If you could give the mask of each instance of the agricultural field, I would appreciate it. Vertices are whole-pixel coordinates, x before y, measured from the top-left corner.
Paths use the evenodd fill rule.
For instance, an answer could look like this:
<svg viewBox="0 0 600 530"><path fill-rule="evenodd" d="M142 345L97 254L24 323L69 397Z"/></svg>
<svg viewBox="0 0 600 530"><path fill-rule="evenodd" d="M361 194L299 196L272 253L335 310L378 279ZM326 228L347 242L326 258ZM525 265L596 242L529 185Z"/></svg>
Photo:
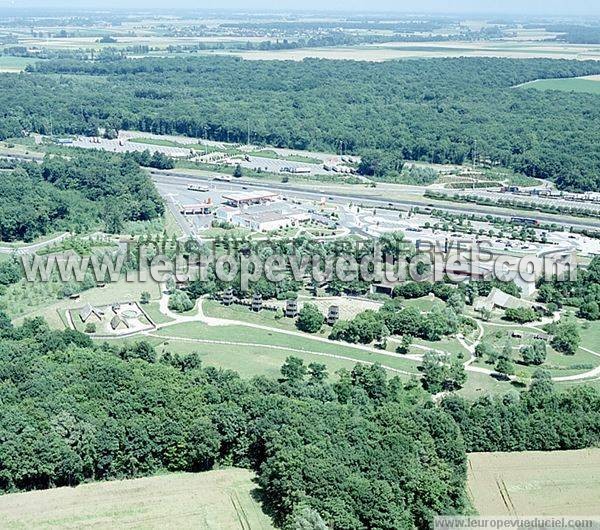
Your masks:
<svg viewBox="0 0 600 530"><path fill-rule="evenodd" d="M489 41L473 42L445 41L421 43L411 42L391 42L363 45L317 48L305 48L286 50L258 50L248 51L226 50L215 50L199 52L205 54L218 54L222 53L236 55L249 60L293 60L300 61L307 58L359 60L364 61L382 61L400 59L458 57L493 57L526 59L531 58L544 58L590 60L600 59L600 45L577 45L562 43L548 43L533 39L515 41Z"/></svg>
<svg viewBox="0 0 600 530"><path fill-rule="evenodd" d="M591 77L552 79L535 80L520 86L524 88L540 90L554 90L572 92L588 93L597 95L600 94L600 78L597 76L591 76Z"/></svg>
<svg viewBox="0 0 600 530"><path fill-rule="evenodd" d="M488 453L471 453L469 457L468 480L468 492L475 508L480 515L505 515L509 516L530 515L576 516L597 515L600 492L600 448L568 451L542 452Z"/></svg>
<svg viewBox="0 0 600 530"><path fill-rule="evenodd" d="M265 530L273 528L270 518L264 514L254 496L255 487L253 474L249 470L231 468L200 473L182 473L129 480L80 485L74 488L65 487L41 491L4 495L0 497L0 511L3 517L2 527L11 529L28 528L42 528L121 527L164 528L167 520L169 527L203 529L215 528Z"/></svg>

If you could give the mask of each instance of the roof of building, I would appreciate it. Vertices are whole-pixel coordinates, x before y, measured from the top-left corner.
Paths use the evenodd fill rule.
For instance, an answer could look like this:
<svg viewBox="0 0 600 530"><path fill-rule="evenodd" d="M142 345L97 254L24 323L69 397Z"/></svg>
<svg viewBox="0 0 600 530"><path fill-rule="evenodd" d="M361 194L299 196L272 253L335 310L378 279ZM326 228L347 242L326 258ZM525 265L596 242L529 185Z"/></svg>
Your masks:
<svg viewBox="0 0 600 530"><path fill-rule="evenodd" d="M82 321L84 322L93 314L100 318L103 316L104 312L88 303L84 307L79 310L79 315Z"/></svg>
<svg viewBox="0 0 600 530"><path fill-rule="evenodd" d="M499 307L505 309L509 308L514 309L523 307L528 308L535 306L537 304L525 299L516 297L506 293L495 287L490 292L487 297L477 299L474 304L474 309L477 310L486 309L490 310L495 307Z"/></svg>
<svg viewBox="0 0 600 530"><path fill-rule="evenodd" d="M264 190L257 190L250 192L233 192L222 195L223 199L236 202L240 202L257 200L272 199L280 195L277 193Z"/></svg>
<svg viewBox="0 0 600 530"><path fill-rule="evenodd" d="M116 314L111 320L110 325L113 330L117 329L120 325L124 325L127 328L131 327L130 326L127 320L121 317L120 315Z"/></svg>

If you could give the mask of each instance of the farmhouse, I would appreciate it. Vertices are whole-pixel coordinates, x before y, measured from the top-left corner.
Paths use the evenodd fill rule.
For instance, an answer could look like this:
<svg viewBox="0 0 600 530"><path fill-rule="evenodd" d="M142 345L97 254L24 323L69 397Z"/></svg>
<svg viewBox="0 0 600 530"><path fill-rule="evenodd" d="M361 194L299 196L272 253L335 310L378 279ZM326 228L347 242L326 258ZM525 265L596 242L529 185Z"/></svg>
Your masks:
<svg viewBox="0 0 600 530"><path fill-rule="evenodd" d="M499 289L494 287L490 292L487 297L476 299L473 305L474 311L491 310L497 307L504 309L528 308L543 307L543 304L537 304L533 302L507 294Z"/></svg>

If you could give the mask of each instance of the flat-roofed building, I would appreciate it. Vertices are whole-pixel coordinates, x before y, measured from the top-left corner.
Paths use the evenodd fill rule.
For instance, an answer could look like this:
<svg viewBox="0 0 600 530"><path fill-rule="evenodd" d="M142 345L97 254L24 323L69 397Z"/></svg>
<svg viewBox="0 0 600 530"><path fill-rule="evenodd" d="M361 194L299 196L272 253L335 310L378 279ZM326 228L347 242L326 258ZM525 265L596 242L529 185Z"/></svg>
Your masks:
<svg viewBox="0 0 600 530"><path fill-rule="evenodd" d="M209 202L202 203L187 205L183 205L179 211L184 215L207 215L211 214L214 208L214 204Z"/></svg>
<svg viewBox="0 0 600 530"><path fill-rule="evenodd" d="M279 198L279 194L277 193L264 190L255 190L257 191L245 192L230 192L222 195L223 202L231 206L239 207L246 205L259 204L267 202L277 201Z"/></svg>

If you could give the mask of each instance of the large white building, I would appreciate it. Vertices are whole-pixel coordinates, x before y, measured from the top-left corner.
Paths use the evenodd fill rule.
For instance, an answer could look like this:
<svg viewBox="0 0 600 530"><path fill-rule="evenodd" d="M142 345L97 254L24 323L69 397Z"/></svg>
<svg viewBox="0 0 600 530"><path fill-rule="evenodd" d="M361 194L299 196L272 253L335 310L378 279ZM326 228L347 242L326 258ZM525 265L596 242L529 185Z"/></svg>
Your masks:
<svg viewBox="0 0 600 530"><path fill-rule="evenodd" d="M257 205L237 207L226 205L219 207L215 213L217 219L223 221L258 232L265 232L297 226L301 223L308 221L312 218L310 214L303 209L290 206L281 201L279 202L271 202Z"/></svg>

